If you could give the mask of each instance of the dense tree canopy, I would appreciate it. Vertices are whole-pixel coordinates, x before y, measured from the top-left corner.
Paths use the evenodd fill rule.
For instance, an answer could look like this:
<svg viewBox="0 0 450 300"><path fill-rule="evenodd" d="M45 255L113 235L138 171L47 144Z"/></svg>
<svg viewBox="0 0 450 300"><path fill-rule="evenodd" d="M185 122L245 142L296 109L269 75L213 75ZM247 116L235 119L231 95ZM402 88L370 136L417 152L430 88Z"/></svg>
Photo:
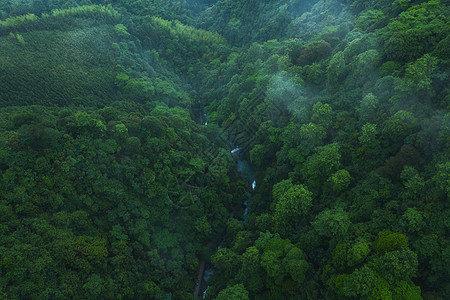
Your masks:
<svg viewBox="0 0 450 300"><path fill-rule="evenodd" d="M450 293L449 201L450 190L449 37L449 1L440 0L413 0L377 1L355 0L195 0L34 0L0 2L0 299L274 299L446 299Z"/></svg>

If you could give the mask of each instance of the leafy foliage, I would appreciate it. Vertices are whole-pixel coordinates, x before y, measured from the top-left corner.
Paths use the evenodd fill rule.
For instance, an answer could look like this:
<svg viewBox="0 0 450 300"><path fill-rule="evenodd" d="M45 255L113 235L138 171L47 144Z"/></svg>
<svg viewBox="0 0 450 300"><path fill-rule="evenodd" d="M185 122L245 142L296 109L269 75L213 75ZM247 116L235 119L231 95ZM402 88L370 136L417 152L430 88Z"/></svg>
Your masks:
<svg viewBox="0 0 450 300"><path fill-rule="evenodd" d="M0 218L0 297L10 299L191 299L202 295L207 299L442 299L449 294L449 172L450 120L448 112L449 37L447 1L398 0L394 1L276 0L167 1L157 0L32 0L28 1L0 1ZM245 174L236 167L236 160L246 168Z"/></svg>

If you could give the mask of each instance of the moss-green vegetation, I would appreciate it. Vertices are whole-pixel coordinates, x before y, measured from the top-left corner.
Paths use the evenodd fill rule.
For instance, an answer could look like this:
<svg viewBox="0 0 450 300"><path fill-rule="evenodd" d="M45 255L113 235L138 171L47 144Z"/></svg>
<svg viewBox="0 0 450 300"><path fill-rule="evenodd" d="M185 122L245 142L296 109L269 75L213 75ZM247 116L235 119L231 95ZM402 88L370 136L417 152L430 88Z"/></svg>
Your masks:
<svg viewBox="0 0 450 300"><path fill-rule="evenodd" d="M0 37L0 69L0 101L2 106L15 105L46 104L67 105L71 104L80 105L103 105L112 101L114 85L114 57L111 44L115 37L111 27L107 25L95 26L97 27L81 28L64 31L33 31L15 35L15 39L10 36Z"/></svg>
<svg viewBox="0 0 450 300"><path fill-rule="evenodd" d="M277 0L165 1L164 0L0 1L0 299L192 299L207 290L205 299L446 299L450 293L449 198L450 193L449 39L449 1ZM256 189L236 171L236 156L252 164ZM207 282L197 280L208 267L215 270ZM243 202L248 200L248 214L244 215ZM240 147L232 156L231 147Z"/></svg>

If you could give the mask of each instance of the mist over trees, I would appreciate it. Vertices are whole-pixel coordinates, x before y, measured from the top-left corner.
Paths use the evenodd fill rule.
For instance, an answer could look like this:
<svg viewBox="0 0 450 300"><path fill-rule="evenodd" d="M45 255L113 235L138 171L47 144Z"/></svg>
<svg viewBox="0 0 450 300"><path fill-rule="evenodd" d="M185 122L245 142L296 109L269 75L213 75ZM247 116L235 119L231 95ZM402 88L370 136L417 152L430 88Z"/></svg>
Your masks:
<svg viewBox="0 0 450 300"><path fill-rule="evenodd" d="M449 1L442 0L355 1L351 0L138 0L21 0L0 2L0 299L442 299L450 294L449 196L450 192L449 35Z"/></svg>

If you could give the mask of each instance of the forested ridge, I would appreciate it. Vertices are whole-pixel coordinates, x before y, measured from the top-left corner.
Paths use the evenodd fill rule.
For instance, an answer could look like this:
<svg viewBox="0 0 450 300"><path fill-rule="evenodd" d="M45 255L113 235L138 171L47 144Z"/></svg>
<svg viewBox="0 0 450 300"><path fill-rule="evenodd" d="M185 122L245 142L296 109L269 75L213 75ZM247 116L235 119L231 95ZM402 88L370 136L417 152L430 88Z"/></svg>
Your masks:
<svg viewBox="0 0 450 300"><path fill-rule="evenodd" d="M449 0L372 0L19 0L0 2L0 299L447 299L450 294L450 174L449 51L450 47Z"/></svg>

